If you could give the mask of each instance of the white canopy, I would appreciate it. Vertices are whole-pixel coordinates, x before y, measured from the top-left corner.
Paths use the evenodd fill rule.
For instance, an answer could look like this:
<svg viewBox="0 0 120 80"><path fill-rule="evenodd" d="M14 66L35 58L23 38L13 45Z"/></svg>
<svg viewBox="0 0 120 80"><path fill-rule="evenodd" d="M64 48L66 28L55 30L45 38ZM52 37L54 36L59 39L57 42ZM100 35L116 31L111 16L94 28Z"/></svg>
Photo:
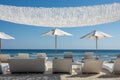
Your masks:
<svg viewBox="0 0 120 80"><path fill-rule="evenodd" d="M1 51L1 40L4 39L15 39L15 38L11 36L4 33L5 32L0 32L0 53Z"/></svg>
<svg viewBox="0 0 120 80"><path fill-rule="evenodd" d="M120 19L120 4L119 2L117 3L107 4L91 6L72 7L67 7L55 8L57 7L52 8L34 7L25 7L5 5L0 5L0 20L9 21L15 23L30 25L38 26L49 27L72 27L89 26L101 24L117 21L119 21Z"/></svg>
<svg viewBox="0 0 120 80"><path fill-rule="evenodd" d="M50 31L42 34L42 36L54 36L55 38L55 53L57 53L57 37L60 36L72 36L72 34L65 32L59 29L54 29Z"/></svg>
<svg viewBox="0 0 120 80"><path fill-rule="evenodd" d="M96 57L97 59L97 55L98 51L97 53L98 47L98 41L99 39L108 38L112 37L112 36L107 34L100 31L95 30L91 32L80 38L83 39L95 39L96 41Z"/></svg>
<svg viewBox="0 0 120 80"><path fill-rule="evenodd" d="M54 29L50 31L42 34L42 36L72 36L72 34L65 32L59 29Z"/></svg>
<svg viewBox="0 0 120 80"><path fill-rule="evenodd" d="M107 34L100 31L95 30L93 31L90 33L89 33L82 37L84 39L97 39L95 38L99 39L108 38L113 36Z"/></svg>
<svg viewBox="0 0 120 80"><path fill-rule="evenodd" d="M15 39L15 38L11 36L4 33L5 32L0 32L0 38L3 39Z"/></svg>

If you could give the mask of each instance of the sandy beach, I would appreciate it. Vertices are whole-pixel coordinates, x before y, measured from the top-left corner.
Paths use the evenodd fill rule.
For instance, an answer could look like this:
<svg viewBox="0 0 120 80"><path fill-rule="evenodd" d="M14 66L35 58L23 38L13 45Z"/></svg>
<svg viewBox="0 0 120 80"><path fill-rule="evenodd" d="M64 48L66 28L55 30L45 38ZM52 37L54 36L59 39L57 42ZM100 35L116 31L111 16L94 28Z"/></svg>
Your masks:
<svg viewBox="0 0 120 80"><path fill-rule="evenodd" d="M120 0L0 0L0 80L120 80L120 22Z"/></svg>
<svg viewBox="0 0 120 80"><path fill-rule="evenodd" d="M10 74L8 71L8 74L1 74L0 76L0 80L120 80L120 75L114 75L112 74L108 71L104 69L101 70L103 71L99 74L81 74L80 71L80 66L78 65L72 65L72 74L63 74L61 73L57 74L53 74L52 71L52 62L50 61L47 62L48 67L48 71L47 71L44 73L43 74L39 73L40 74L32 73L17 74Z"/></svg>

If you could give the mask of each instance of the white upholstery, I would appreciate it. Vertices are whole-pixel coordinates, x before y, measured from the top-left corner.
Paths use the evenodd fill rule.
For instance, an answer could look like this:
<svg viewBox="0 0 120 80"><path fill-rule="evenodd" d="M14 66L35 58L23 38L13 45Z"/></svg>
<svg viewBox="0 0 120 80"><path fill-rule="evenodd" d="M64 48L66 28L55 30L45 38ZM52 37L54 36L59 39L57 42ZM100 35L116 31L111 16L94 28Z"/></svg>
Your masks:
<svg viewBox="0 0 120 80"><path fill-rule="evenodd" d="M46 62L45 58L41 58L39 59L9 59L9 63L10 71L11 73L20 72L45 72L46 70L47 65L46 67Z"/></svg>
<svg viewBox="0 0 120 80"><path fill-rule="evenodd" d="M29 54L27 53L19 53L18 56L19 59L29 59Z"/></svg>
<svg viewBox="0 0 120 80"><path fill-rule="evenodd" d="M94 54L93 52L85 52L85 58L83 59L94 59L93 53Z"/></svg>
<svg viewBox="0 0 120 80"><path fill-rule="evenodd" d="M117 58L115 61L115 63L107 63L103 64L103 68L107 69L108 71L114 74L120 74L120 58Z"/></svg>
<svg viewBox="0 0 120 80"><path fill-rule="evenodd" d="M103 61L99 60L94 60L90 59L88 60L89 59L85 60L83 68L82 72L83 70L83 73L101 73L99 72L103 69L102 68Z"/></svg>
<svg viewBox="0 0 120 80"><path fill-rule="evenodd" d="M45 58L47 61L48 58L46 54L47 53L37 53L37 58Z"/></svg>
<svg viewBox="0 0 120 80"><path fill-rule="evenodd" d="M8 54L0 54L0 61L4 63L7 63L8 61L9 58L10 60L10 55Z"/></svg>
<svg viewBox="0 0 120 80"><path fill-rule="evenodd" d="M72 59L54 59L53 62L53 73L57 72L55 73L59 72L58 73L60 72L67 73L72 73Z"/></svg>
<svg viewBox="0 0 120 80"><path fill-rule="evenodd" d="M102 68L107 70L112 73L113 72L113 68L114 64L112 63L104 63L102 67Z"/></svg>
<svg viewBox="0 0 120 80"><path fill-rule="evenodd" d="M2 73L3 74L7 74L7 72L9 68L9 67L8 63L1 63L0 65Z"/></svg>

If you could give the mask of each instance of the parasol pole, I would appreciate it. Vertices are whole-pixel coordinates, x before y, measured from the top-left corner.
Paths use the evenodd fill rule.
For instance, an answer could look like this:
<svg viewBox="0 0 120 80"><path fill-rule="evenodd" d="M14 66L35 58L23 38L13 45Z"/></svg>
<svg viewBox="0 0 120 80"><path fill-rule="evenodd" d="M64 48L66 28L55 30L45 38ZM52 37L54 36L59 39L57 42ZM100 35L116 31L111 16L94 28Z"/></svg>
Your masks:
<svg viewBox="0 0 120 80"><path fill-rule="evenodd" d="M55 35L55 53L57 53L57 35Z"/></svg>
<svg viewBox="0 0 120 80"><path fill-rule="evenodd" d="M96 59L98 55L98 37L96 35Z"/></svg>
<svg viewBox="0 0 120 80"><path fill-rule="evenodd" d="M0 54L1 52L1 47L2 41L1 43L2 39L0 37Z"/></svg>

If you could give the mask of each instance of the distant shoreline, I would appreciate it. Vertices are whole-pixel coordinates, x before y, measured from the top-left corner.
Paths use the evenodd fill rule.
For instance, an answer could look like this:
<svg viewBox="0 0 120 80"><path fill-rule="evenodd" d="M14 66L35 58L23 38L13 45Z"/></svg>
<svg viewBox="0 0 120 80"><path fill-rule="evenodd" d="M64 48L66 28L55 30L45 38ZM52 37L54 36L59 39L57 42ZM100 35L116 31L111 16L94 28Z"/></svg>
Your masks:
<svg viewBox="0 0 120 80"><path fill-rule="evenodd" d="M54 49L1 49L4 50L56 50ZM93 50L93 51L97 49L56 49L59 50ZM98 51L103 50L120 50L120 49L98 49Z"/></svg>

